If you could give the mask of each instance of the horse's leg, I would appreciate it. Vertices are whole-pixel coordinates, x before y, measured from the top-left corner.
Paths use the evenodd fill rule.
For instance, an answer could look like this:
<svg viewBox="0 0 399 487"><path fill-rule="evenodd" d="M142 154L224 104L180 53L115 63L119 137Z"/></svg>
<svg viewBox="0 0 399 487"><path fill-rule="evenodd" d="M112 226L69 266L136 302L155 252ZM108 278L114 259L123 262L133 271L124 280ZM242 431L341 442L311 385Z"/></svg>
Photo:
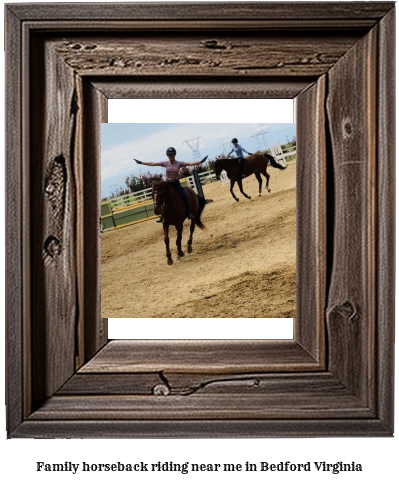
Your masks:
<svg viewBox="0 0 399 487"><path fill-rule="evenodd" d="M192 249L193 235L195 228L195 221L196 220L192 219L190 225L190 234L189 239L187 243L187 251L188 253L192 253Z"/></svg>
<svg viewBox="0 0 399 487"><path fill-rule="evenodd" d="M247 195L243 190L242 180L240 177L237 181L240 191L247 199L251 199L251 196Z"/></svg>
<svg viewBox="0 0 399 487"><path fill-rule="evenodd" d="M166 248L166 252L167 262L168 265L172 265L173 263L173 261L171 257L171 253L169 245L169 225L166 225L164 222L163 224L164 236L164 240Z"/></svg>
<svg viewBox="0 0 399 487"><path fill-rule="evenodd" d="M177 235L176 241L177 251L179 257L183 257L185 254L181 247L182 236L183 228L183 222L182 222L178 225L176 225Z"/></svg>
<svg viewBox="0 0 399 487"><path fill-rule="evenodd" d="M259 172L255 172L257 173L254 173L259 183L259 195L258 195L260 198L262 191L262 179Z"/></svg>
<svg viewBox="0 0 399 487"><path fill-rule="evenodd" d="M261 171L261 172L266 178L266 184L265 189L270 193L271 191L269 187L269 182L270 176L267 172L267 169L265 168L264 167Z"/></svg>
<svg viewBox="0 0 399 487"><path fill-rule="evenodd" d="M235 195L233 191L233 188L235 184L236 180L234 178L230 180L230 191L232 195L236 202L239 202L239 200Z"/></svg>

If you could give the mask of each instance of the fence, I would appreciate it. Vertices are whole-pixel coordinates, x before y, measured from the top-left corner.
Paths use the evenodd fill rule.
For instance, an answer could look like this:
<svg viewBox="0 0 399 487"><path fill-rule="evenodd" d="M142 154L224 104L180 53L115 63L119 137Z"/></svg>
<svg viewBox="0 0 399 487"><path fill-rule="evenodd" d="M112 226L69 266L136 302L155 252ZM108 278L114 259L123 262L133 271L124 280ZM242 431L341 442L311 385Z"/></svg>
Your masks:
<svg viewBox="0 0 399 487"><path fill-rule="evenodd" d="M109 199L101 203L101 230L104 231L145 221L156 217L153 210L152 192L152 188L148 188L143 190L118 197ZM182 187L189 186L198 192L193 175L180 179Z"/></svg>
<svg viewBox="0 0 399 487"><path fill-rule="evenodd" d="M108 201L111 207L112 211L123 209L152 199L152 188L146 188L146 189L135 192L117 197L113 198L109 198ZM182 186L189 186L195 190L196 190L196 187L193 176L190 176L180 179Z"/></svg>
<svg viewBox="0 0 399 487"><path fill-rule="evenodd" d="M116 209L121 208L145 201L150 200L151 198L152 188L147 188L147 189L113 198L108 199L112 210Z"/></svg>
<svg viewBox="0 0 399 487"><path fill-rule="evenodd" d="M286 158L296 156L296 146L291 147L284 149L283 150L280 144L276 144L276 145L270 147L268 150L271 154L277 161L282 161L284 165L285 163L286 165Z"/></svg>
<svg viewBox="0 0 399 487"><path fill-rule="evenodd" d="M284 157L296 157L296 146L293 146L282 150Z"/></svg>
<svg viewBox="0 0 399 487"><path fill-rule="evenodd" d="M227 174L225 170L223 170L220 175L220 177L221 185L224 186L229 183L229 177L228 179Z"/></svg>
<svg viewBox="0 0 399 487"><path fill-rule="evenodd" d="M200 173L199 176L201 184L206 184L212 182L216 180L216 177L214 171L208 171L206 172Z"/></svg>

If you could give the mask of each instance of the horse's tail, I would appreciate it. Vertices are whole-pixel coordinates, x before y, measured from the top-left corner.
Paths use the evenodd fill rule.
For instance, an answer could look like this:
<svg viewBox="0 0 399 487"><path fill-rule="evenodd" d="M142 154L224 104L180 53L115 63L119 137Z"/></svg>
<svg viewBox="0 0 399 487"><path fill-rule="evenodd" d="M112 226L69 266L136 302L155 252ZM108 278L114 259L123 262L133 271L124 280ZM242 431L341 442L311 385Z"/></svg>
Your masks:
<svg viewBox="0 0 399 487"><path fill-rule="evenodd" d="M205 198L202 197L197 195L199 205L197 213L195 217L195 222L198 227L202 229L206 228L205 227L202 222L200 217L201 217L202 212L206 204L206 202Z"/></svg>
<svg viewBox="0 0 399 487"><path fill-rule="evenodd" d="M287 166L285 166L281 164L274 159L274 157L269 154L266 153L265 156L268 161L269 161L271 166L278 169L283 170L285 170Z"/></svg>

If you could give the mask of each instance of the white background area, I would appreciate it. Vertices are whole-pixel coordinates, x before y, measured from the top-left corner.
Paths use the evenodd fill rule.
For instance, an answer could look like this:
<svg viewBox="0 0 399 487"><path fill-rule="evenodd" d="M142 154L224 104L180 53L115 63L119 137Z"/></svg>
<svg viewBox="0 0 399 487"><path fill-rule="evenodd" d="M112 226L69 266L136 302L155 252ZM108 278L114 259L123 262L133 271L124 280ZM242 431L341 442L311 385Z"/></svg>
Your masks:
<svg viewBox="0 0 399 487"><path fill-rule="evenodd" d="M389 487L399 485L399 442L397 438L345 438L259 439L207 439L117 440L109 439L97 440L46 440L20 439L6 440L5 423L5 407L0 409L0 459L1 477L4 485L52 487L62 487L95 485L99 487L132 487L141 486L152 487L165 486L182 487L225 486L241 487L247 485L254 487L333 487L378 486ZM301 473L275 472L202 473L183 475L179 473L82 473L75 475L71 473L40 473L35 471L37 461L52 463L74 462L101 463L128 462L133 463L143 461L148 463L165 462L220 463L271 462L290 461L294 463L325 461L329 463L340 461L362 463L363 472L333 474L314 471ZM2 319L3 331L0 335L2 357L0 361L0 404L4 405L4 313ZM4 50L0 49L0 83L2 94L0 104L4 114ZM2 258L0 282L0 306L4 309L5 276ZM4 168L4 115L0 119L1 143L0 152ZM0 170L0 191L4 196L4 170ZM0 250L4 256L4 228L0 237ZM0 11L0 22L3 27L3 7ZM397 420L399 412L397 398L395 407ZM231 12L232 19L235 14L233 6ZM397 344L395 357L399 357ZM4 207L2 224L4 224ZM394 265L394 257L390 256Z"/></svg>
<svg viewBox="0 0 399 487"><path fill-rule="evenodd" d="M121 100L108 100L108 123L209 123L210 115L213 123L290 123L294 122L294 100L267 100L249 99L229 100L201 99L175 100L165 99ZM109 318L109 338L154 339L293 339L293 320L285 318L265 319L223 318L211 318L207 319L191 318L170 319L166 318L149 318L123 319ZM134 301L134 276L132 276L132 298ZM159 292L174 292L167 289ZM156 296L154 297L154 301L156 307ZM172 140L169 145L174 145Z"/></svg>
<svg viewBox="0 0 399 487"><path fill-rule="evenodd" d="M250 99L135 99L127 100L117 99L108 101L108 122L113 123L241 123L294 123L294 105L292 99L272 99L268 100Z"/></svg>

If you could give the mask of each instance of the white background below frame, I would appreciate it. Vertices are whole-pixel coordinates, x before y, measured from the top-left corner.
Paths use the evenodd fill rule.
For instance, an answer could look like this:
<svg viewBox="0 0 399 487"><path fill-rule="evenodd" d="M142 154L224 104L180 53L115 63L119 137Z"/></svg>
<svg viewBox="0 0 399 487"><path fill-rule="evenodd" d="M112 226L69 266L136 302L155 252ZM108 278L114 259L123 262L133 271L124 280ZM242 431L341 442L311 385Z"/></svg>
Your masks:
<svg viewBox="0 0 399 487"><path fill-rule="evenodd" d="M232 100L228 99L219 100L211 99L136 99L122 100L108 100L108 123L115 123L187 123L210 123L209 114L212 113L212 123L232 123L236 122L247 123L294 123L294 104L292 99L236 99ZM293 339L293 320L289 318L207 318L108 318L108 339Z"/></svg>

